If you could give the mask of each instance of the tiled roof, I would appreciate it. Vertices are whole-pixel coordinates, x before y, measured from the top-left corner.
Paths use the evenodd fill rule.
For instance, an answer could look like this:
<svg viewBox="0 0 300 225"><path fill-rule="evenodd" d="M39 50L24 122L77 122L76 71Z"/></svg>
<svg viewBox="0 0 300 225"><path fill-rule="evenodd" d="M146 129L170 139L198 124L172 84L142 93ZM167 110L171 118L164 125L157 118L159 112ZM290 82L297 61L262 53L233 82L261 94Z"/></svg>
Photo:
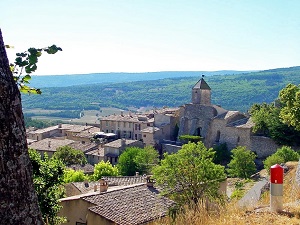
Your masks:
<svg viewBox="0 0 300 225"><path fill-rule="evenodd" d="M36 150L47 151L56 151L57 148L60 147L68 145L74 142L73 140L65 139L55 139L48 138L35 142L31 143L28 147Z"/></svg>
<svg viewBox="0 0 300 225"><path fill-rule="evenodd" d="M93 150L86 152L85 151L85 155L91 155L104 157L104 152L105 154L104 148L99 147L98 149Z"/></svg>
<svg viewBox="0 0 300 225"><path fill-rule="evenodd" d="M115 121L132 122L149 122L149 118L145 115L141 115L132 114L128 115L111 115L104 117L101 118L101 121L107 121L105 120L111 121ZM145 121L138 119L140 118L144 118L145 120Z"/></svg>
<svg viewBox="0 0 300 225"><path fill-rule="evenodd" d="M144 184L134 185L136 186L126 187L122 189L100 193L96 195L85 197L83 199L89 202L98 205L89 208L89 210L117 224L122 225L132 225L143 224L149 222L153 220L167 215L168 210L174 203L174 202L164 197L158 195L158 190L153 187L148 187Z"/></svg>
<svg viewBox="0 0 300 225"><path fill-rule="evenodd" d="M97 144L93 142L83 143L79 141L75 141L75 142L69 144L68 146L69 146L75 149L83 151L84 153L87 152L98 149L98 145Z"/></svg>
<svg viewBox="0 0 300 225"><path fill-rule="evenodd" d="M75 186L82 194L90 192L93 190L94 190L94 186L97 185L98 185L99 182L97 181L93 181L89 182L86 182L88 183L82 182L72 182L71 184Z"/></svg>
<svg viewBox="0 0 300 225"><path fill-rule="evenodd" d="M122 139L118 139L118 140L113 141L105 144L104 147L109 147L118 148L122 147ZM132 140L126 139L125 142L126 145L129 145L136 142L140 142L137 140Z"/></svg>
<svg viewBox="0 0 300 225"><path fill-rule="evenodd" d="M208 84L207 84L203 78L202 78L194 85L193 89L211 90L211 89Z"/></svg>
<svg viewBox="0 0 300 225"><path fill-rule="evenodd" d="M215 117L215 118L220 119L225 119L225 120L236 114L238 114L241 112L237 111L228 111L226 112L221 114Z"/></svg>
<svg viewBox="0 0 300 225"><path fill-rule="evenodd" d="M143 129L140 131L143 133L153 133L160 130L158 127L148 127Z"/></svg>
<svg viewBox="0 0 300 225"><path fill-rule="evenodd" d="M145 183L145 176L106 176L102 176L102 179L105 179L108 183L109 186L121 186L134 184L138 184Z"/></svg>
<svg viewBox="0 0 300 225"><path fill-rule="evenodd" d="M81 165L77 164L72 165L68 166L68 168L78 171L79 170L81 170L86 173L89 173L94 171L94 166L93 166L90 164Z"/></svg>
<svg viewBox="0 0 300 225"><path fill-rule="evenodd" d="M96 127L93 127L87 130L81 131L81 132L74 135L74 136L87 138L91 138L93 137L95 132L99 132L100 130L100 129Z"/></svg>
<svg viewBox="0 0 300 225"><path fill-rule="evenodd" d="M231 127L244 128L252 128L254 125L254 123L251 118L243 118L245 119L241 119L233 122L227 125L227 126Z"/></svg>

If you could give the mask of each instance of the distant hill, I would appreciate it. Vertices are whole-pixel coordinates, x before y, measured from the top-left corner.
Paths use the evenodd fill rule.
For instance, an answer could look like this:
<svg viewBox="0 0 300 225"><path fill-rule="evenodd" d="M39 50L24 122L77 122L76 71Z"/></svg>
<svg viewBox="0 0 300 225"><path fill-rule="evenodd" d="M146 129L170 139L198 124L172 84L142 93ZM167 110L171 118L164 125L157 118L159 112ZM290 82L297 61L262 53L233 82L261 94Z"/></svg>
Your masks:
<svg viewBox="0 0 300 225"><path fill-rule="evenodd" d="M73 86L67 87L42 88L43 93L39 96L33 95L22 95L23 108L35 108L65 110L99 109L99 107L115 107L123 109L130 107L135 107L137 108L145 106L157 107L168 106L179 106L183 104L191 102L191 89L196 82L200 79L200 72L194 72L196 76L186 77L180 77L119 83L105 83ZM300 84L300 67L291 67L255 72L230 75L218 75L205 77L205 79L212 89L212 103L220 105L226 109L233 110L237 110L246 112L252 104L265 102L269 103L275 100L278 96L278 92L289 83ZM182 75L182 72L169 72L173 74ZM118 81L121 82L121 76Z"/></svg>
<svg viewBox="0 0 300 225"><path fill-rule="evenodd" d="M193 77L197 76L200 77L203 73L205 76L218 75L226 75L239 74L253 71L244 71L224 70L221 71L172 71L158 72L136 73L103 73L81 74L61 75L33 76L31 82L31 86L38 88L49 87L64 87L69 86L90 84L105 83L118 83L123 82L142 81L162 79L168 78L187 77Z"/></svg>

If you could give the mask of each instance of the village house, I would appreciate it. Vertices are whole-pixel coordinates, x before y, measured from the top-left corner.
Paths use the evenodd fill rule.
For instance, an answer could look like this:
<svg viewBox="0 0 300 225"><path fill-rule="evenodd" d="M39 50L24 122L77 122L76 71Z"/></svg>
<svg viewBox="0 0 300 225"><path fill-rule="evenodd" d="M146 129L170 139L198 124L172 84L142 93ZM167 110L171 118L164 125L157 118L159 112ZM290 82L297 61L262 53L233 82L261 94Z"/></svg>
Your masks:
<svg viewBox="0 0 300 225"><path fill-rule="evenodd" d="M154 187L152 183L137 183L125 186L118 186L108 187L107 181L101 179L98 185L93 186L85 183L85 188L81 187L78 189L85 190L90 190L86 193L61 199L60 203L63 207L58 215L67 217L67 225L72 225L76 224L85 225L96 225L100 224L113 225L113 224L126 225L151 224L154 221L167 215L169 208L175 204L173 201L159 195L159 190Z"/></svg>
<svg viewBox="0 0 300 225"><path fill-rule="evenodd" d="M142 115L130 113L126 116L122 111L121 115L112 115L101 118L100 122L100 126L102 131L108 133L114 133L116 134L118 138L122 138L134 140L142 140L142 135L141 130L148 127L152 127L154 122L153 114L148 114Z"/></svg>
<svg viewBox="0 0 300 225"><path fill-rule="evenodd" d="M39 141L33 142L29 145L28 146L29 148L34 149L41 154L42 158L43 157L45 153L50 157L48 158L52 157L55 152L56 152L57 148L65 146L75 142L73 140L65 139L56 139L46 138Z"/></svg>

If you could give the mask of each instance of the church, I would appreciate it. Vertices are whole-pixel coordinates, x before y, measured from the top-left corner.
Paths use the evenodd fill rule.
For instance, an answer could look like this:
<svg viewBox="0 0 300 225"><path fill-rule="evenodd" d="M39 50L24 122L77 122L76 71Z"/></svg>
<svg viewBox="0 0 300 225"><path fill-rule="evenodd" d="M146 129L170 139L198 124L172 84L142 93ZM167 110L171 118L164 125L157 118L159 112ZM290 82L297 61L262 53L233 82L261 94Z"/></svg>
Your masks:
<svg viewBox="0 0 300 225"><path fill-rule="evenodd" d="M238 111L230 111L225 109L220 106L211 104L211 89L202 76L202 78L196 83L192 89L191 98L191 102L179 107L179 111L177 120L179 128L178 137L182 135L194 135L201 136L205 146L209 148L219 144L226 143L229 150L236 148L238 146L244 146L248 149L256 153L258 158L264 158L276 152L279 147L273 140L267 137L255 135L252 131L254 124L251 118L247 115Z"/></svg>

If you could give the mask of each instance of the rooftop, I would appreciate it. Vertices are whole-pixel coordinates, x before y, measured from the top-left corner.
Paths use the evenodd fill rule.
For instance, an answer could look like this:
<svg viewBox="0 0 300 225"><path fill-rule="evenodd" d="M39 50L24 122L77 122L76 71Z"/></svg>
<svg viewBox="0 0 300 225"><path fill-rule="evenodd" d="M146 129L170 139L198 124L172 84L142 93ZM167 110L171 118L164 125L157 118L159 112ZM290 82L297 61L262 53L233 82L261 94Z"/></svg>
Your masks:
<svg viewBox="0 0 300 225"><path fill-rule="evenodd" d="M36 150L47 151L56 151L57 148L60 147L68 145L74 142L73 140L65 139L55 139L48 138L38 141L34 142L29 145L29 147Z"/></svg>
<svg viewBox="0 0 300 225"><path fill-rule="evenodd" d="M104 147L109 147L118 148L122 147L122 139L118 139L118 140L113 141L105 144ZM137 140L133 140L125 139L125 144L128 145L133 144L131 143L140 142Z"/></svg>
<svg viewBox="0 0 300 225"><path fill-rule="evenodd" d="M159 192L156 188L152 187L148 187L144 184L138 184L136 185L128 186L124 188L105 192L94 195L83 197L84 200L97 205L89 208L89 210L117 224L122 225L132 225L143 224L151 221L158 218L166 216L169 208L175 203L165 197L159 196Z"/></svg>

